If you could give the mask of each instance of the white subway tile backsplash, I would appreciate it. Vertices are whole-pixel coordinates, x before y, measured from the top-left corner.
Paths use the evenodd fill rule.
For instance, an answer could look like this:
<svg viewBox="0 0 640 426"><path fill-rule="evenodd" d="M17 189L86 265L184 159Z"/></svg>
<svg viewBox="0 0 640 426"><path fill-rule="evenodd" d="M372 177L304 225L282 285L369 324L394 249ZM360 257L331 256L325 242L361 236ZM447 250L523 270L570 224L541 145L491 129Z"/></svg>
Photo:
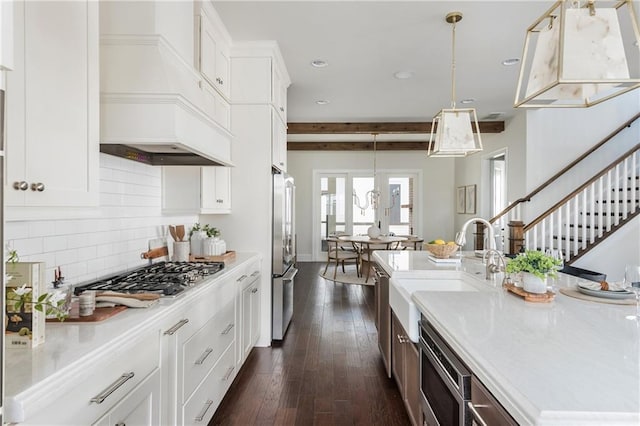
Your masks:
<svg viewBox="0 0 640 426"><path fill-rule="evenodd" d="M7 222L5 228L5 239L24 261L42 261L47 263L47 278L53 280L53 268L61 266L66 283L77 284L144 265L148 262L140 258L140 254L148 249L148 240L168 236L168 224L184 224L188 229L198 220L198 216L163 216L161 208L161 168L100 154L100 213L98 217L79 220L66 220Z"/></svg>
<svg viewBox="0 0 640 426"><path fill-rule="evenodd" d="M43 243L42 252L53 252L68 249L71 241L71 237L64 235L60 236L49 236L42 239Z"/></svg>

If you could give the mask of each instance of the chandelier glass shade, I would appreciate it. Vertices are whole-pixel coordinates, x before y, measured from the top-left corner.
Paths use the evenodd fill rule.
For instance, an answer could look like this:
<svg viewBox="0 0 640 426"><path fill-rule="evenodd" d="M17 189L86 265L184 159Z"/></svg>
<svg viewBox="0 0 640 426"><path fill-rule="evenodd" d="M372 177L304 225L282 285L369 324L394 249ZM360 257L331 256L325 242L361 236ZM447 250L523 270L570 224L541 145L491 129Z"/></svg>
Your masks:
<svg viewBox="0 0 640 426"><path fill-rule="evenodd" d="M598 3L609 3L612 7L595 8L595 0L559 0L527 29L514 106L534 108L573 107L589 107L640 87L640 34L637 17L631 0L613 2L604 0Z"/></svg>
<svg viewBox="0 0 640 426"><path fill-rule="evenodd" d="M455 99L456 94L455 87L455 59L456 23L462 19L462 14L458 12L450 12L445 18L446 22L452 24L452 58L451 73L452 77L451 108L445 108L438 112L432 121L430 139L427 153L428 157L462 157L482 150L482 144L475 108L469 108L457 109Z"/></svg>

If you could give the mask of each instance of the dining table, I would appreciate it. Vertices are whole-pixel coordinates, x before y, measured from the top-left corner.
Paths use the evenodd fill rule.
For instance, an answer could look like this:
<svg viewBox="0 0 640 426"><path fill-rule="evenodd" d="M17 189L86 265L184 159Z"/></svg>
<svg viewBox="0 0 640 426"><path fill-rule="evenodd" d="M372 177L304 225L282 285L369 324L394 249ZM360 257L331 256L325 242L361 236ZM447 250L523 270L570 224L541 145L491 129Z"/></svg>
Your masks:
<svg viewBox="0 0 640 426"><path fill-rule="evenodd" d="M408 239L407 237L393 236L380 236L376 238L369 237L368 235L345 235L339 236L339 240L346 242L351 242L356 250L360 253L361 261L368 262L365 283L369 281L370 273L371 253L375 250L391 250L397 247L402 242Z"/></svg>

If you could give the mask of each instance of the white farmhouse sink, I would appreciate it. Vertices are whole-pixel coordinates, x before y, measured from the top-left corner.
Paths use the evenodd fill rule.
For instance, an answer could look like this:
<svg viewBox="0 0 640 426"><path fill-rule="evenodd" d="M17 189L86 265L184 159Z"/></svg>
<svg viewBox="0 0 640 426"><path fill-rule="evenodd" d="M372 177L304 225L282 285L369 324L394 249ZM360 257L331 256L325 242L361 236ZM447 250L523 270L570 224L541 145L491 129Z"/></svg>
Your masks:
<svg viewBox="0 0 640 426"><path fill-rule="evenodd" d="M419 339L419 328L420 312L416 306L412 299L412 294L417 291L446 292L467 292L490 291L491 287L467 272L466 271L439 271L431 277L409 278L391 278L389 289L389 303L394 312L412 341L417 343Z"/></svg>

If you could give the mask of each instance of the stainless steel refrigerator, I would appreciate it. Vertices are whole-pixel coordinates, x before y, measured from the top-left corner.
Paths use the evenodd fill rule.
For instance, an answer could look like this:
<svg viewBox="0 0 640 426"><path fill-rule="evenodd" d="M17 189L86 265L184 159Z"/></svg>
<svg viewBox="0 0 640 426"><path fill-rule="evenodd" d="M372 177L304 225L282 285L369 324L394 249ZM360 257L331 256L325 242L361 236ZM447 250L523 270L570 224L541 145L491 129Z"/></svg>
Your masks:
<svg viewBox="0 0 640 426"><path fill-rule="evenodd" d="M272 269L272 340L283 340L292 318L293 310L294 278L298 271L295 267L296 253L294 200L295 196L295 189L294 182L292 177L274 170L272 175L273 185L273 216L272 236L273 240L272 253L273 264Z"/></svg>

